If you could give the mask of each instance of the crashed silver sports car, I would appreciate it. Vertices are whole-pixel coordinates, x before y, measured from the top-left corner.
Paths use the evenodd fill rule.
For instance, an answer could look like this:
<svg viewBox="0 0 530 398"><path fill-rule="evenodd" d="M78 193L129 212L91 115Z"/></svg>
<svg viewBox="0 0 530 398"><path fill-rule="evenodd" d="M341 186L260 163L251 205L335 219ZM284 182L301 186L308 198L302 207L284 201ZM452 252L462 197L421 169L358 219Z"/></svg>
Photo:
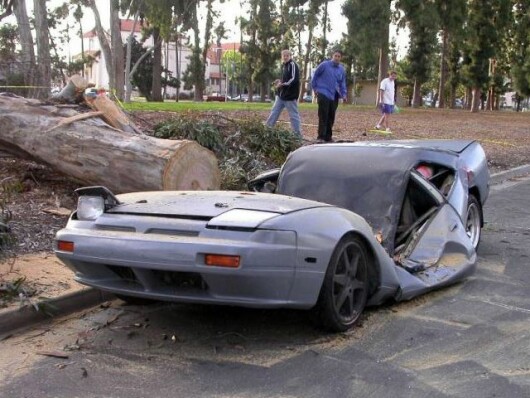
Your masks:
<svg viewBox="0 0 530 398"><path fill-rule="evenodd" d="M454 283L473 273L483 220L482 207L489 193L489 174L483 149L477 142L466 140L430 140L426 141L392 141L326 144L305 146L291 153L282 168L265 173L250 182L248 192L216 191L173 191L143 192L115 195L102 186L78 189L78 206L65 227L57 233L55 247L56 255L74 271L78 282L114 293L125 299L145 299L269 308L284 307L314 310L325 329L344 331L355 323L366 305L375 305L387 300L407 300L433 289Z"/></svg>

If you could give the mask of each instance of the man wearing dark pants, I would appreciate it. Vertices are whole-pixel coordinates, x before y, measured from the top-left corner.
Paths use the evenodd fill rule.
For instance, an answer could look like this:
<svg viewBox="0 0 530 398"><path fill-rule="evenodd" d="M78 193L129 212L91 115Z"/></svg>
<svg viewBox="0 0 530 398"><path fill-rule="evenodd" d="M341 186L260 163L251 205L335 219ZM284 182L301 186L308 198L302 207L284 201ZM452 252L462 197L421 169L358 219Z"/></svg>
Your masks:
<svg viewBox="0 0 530 398"><path fill-rule="evenodd" d="M292 59L292 53L288 50L283 50L281 54L282 58L282 74L281 79L277 79L274 83L277 93L271 113L266 122L266 126L273 127L277 121L283 109L286 108L289 115L292 128L298 138L302 138L301 129L301 122L298 110L298 98L300 86L299 71L298 65Z"/></svg>
<svg viewBox="0 0 530 398"><path fill-rule="evenodd" d="M317 141L332 142L332 129L334 124L337 107L340 99L346 99L346 76L344 68L340 63L342 56L342 52L335 49L330 60L323 61L314 71L311 83L318 102L318 115L319 119L318 134Z"/></svg>

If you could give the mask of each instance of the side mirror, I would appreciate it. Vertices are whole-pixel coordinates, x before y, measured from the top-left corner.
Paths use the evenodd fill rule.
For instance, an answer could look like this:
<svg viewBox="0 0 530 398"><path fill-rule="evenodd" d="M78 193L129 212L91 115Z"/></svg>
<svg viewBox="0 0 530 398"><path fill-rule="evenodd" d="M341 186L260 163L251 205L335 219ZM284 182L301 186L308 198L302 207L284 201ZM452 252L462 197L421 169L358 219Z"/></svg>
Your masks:
<svg viewBox="0 0 530 398"><path fill-rule="evenodd" d="M260 174L253 179L248 182L247 186L250 191L259 192L274 193L276 190L277 183L280 172L279 168L275 169L269 170Z"/></svg>

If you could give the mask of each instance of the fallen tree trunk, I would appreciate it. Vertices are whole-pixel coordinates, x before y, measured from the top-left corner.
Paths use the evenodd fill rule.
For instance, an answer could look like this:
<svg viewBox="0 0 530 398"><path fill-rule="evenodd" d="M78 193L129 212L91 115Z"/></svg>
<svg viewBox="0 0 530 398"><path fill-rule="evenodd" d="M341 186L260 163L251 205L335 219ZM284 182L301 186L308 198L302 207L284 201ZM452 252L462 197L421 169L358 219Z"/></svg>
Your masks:
<svg viewBox="0 0 530 398"><path fill-rule="evenodd" d="M218 189L220 184L220 176L215 155L195 142L186 140L166 140L121 131L108 125L101 120L93 118L60 124L66 118L70 118L78 113L74 110L42 105L39 101L22 98L0 95L0 149L20 157L44 163L85 185L102 185L117 193L147 190L197 190Z"/></svg>

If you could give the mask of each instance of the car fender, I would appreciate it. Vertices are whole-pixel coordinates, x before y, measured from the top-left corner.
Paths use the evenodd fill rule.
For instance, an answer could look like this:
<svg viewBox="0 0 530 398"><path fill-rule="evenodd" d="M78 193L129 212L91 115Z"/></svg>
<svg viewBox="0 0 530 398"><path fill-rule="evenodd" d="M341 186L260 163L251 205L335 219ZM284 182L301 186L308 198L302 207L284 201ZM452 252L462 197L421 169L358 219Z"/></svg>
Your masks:
<svg viewBox="0 0 530 398"><path fill-rule="evenodd" d="M259 227L295 231L297 235L297 253L296 276L290 297L295 301L301 301L311 306L316 303L330 259L339 241L347 234L354 233L362 237L370 251L377 277L376 288L378 295L385 298L394 296L399 287L399 279L396 272L394 262L376 239L371 228L364 218L350 211L335 207L323 207L302 210L294 212L267 221Z"/></svg>

